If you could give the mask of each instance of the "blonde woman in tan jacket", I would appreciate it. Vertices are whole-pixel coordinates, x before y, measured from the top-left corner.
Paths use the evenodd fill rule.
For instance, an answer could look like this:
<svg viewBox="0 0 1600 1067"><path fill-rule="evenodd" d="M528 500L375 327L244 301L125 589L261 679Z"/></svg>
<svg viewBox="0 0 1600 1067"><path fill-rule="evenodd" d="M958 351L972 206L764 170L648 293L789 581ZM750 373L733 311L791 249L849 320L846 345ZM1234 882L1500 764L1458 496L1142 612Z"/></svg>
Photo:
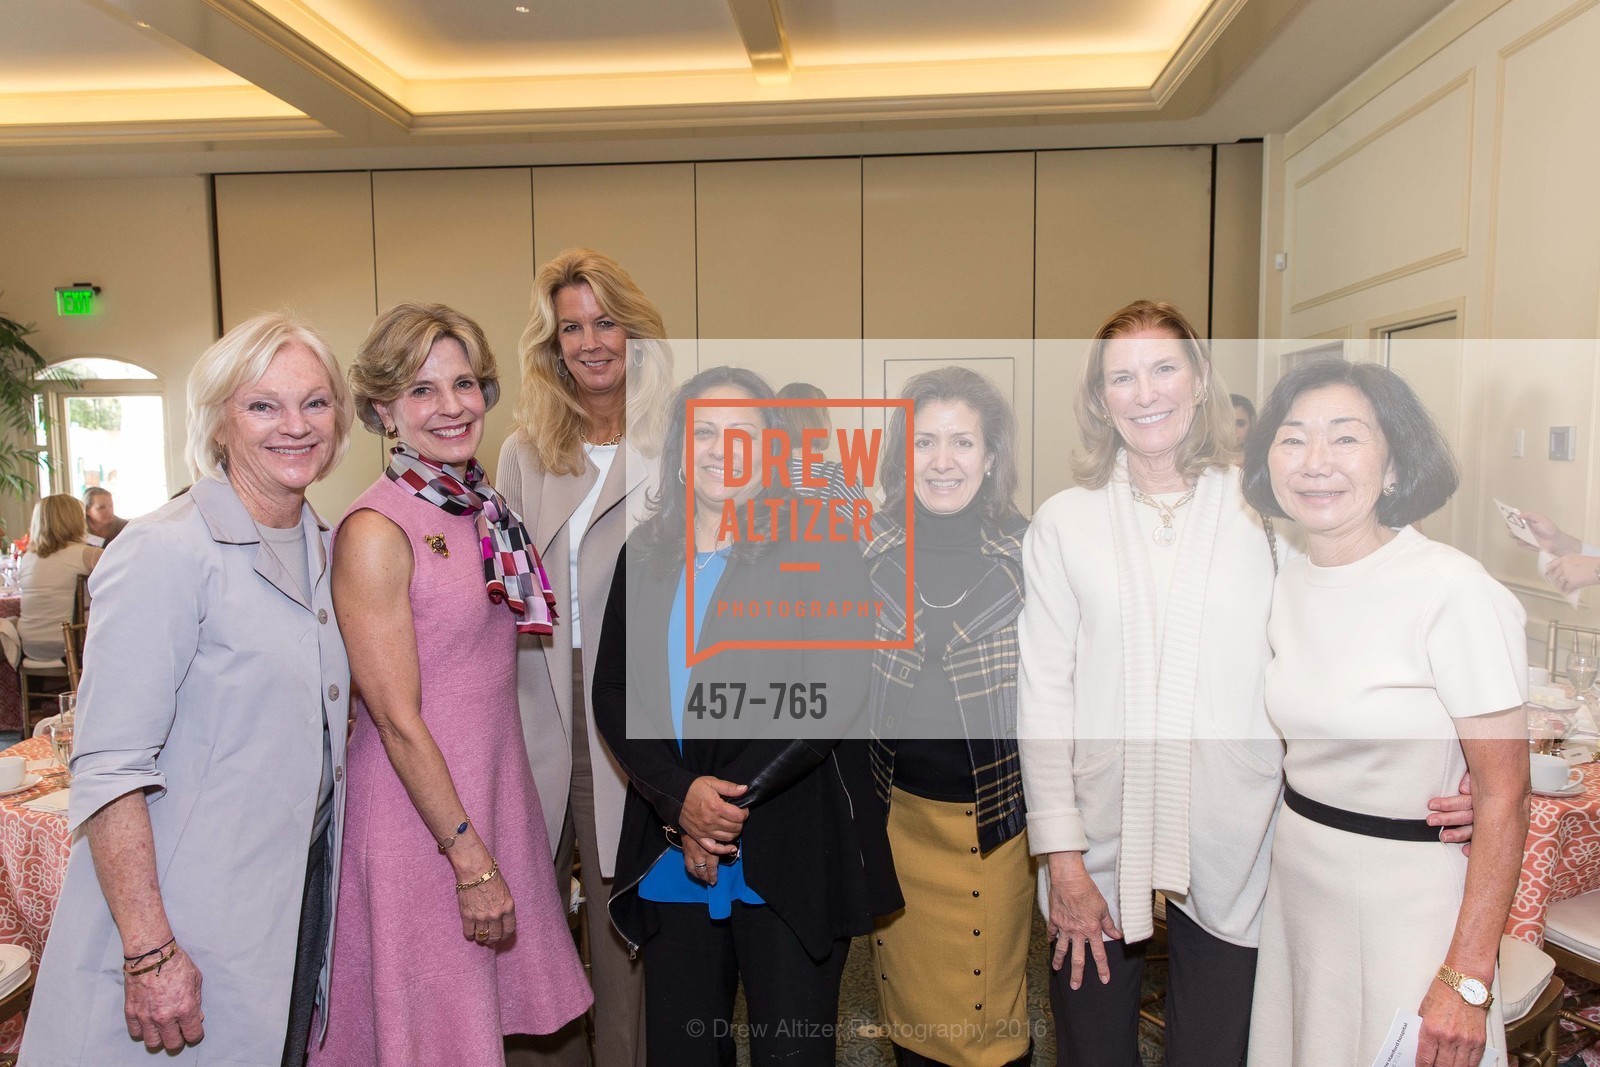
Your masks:
<svg viewBox="0 0 1600 1067"><path fill-rule="evenodd" d="M530 528L556 595L557 622L551 637L523 636L518 650L518 692L524 735L547 823L559 885L569 885L577 848L595 994L594 1063L606 1067L643 1065L643 971L606 915L621 829L627 779L598 734L588 707L601 623L619 551L642 513L673 385L672 360L661 315L621 266L601 253L579 247L563 252L541 268L535 280L530 320L520 343L523 388L517 406L517 430L502 446L496 483ZM574 1023L537 1062L581 1065L590 1062L583 1027Z"/></svg>

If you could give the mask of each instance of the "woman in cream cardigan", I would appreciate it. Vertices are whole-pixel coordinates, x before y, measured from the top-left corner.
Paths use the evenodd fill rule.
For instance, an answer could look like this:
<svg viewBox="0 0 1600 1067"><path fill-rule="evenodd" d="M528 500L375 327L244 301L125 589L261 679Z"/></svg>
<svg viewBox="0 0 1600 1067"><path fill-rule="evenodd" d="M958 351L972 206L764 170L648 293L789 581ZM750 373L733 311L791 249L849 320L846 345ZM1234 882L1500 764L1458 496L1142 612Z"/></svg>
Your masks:
<svg viewBox="0 0 1600 1067"><path fill-rule="evenodd" d="M1037 512L1023 549L1027 597L1020 621L1019 733L1031 852L1047 857L1040 886L1054 949L1051 993L1062 1053L1074 1067L1122 1067L1134 1061L1144 951L1153 930L1153 890L1166 893L1170 968L1165 1020L1168 1067L1243 1063L1272 830L1281 786L1282 747L1265 714L1261 679L1269 657L1266 630L1277 557L1286 547L1243 498L1234 461L1231 402L1192 327L1176 307L1141 300L1120 310L1094 335L1076 403L1086 454L1075 461L1079 485L1048 500ZM1465 819L1436 810L1436 825Z"/></svg>

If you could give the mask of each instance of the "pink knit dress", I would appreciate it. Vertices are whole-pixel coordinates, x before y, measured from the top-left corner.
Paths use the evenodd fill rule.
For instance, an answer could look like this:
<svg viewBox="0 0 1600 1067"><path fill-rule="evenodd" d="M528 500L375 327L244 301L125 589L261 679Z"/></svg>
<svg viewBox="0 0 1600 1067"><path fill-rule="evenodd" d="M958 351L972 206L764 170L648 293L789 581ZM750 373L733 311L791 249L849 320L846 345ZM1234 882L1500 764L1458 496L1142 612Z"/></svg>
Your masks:
<svg viewBox="0 0 1600 1067"><path fill-rule="evenodd" d="M348 788L326 1038L319 1047L314 1025L310 1062L317 1067L408 1067L426 1064L500 1067L504 1033L548 1034L587 1010L593 999L566 922L565 895L557 892L545 825L521 732L516 694L515 633L509 609L488 601L474 515L452 516L383 476L351 506L387 516L408 535L414 562L410 596L420 664L422 718L441 751L465 810L498 863L515 903L516 934L497 945L480 945L463 937L453 870L423 822L386 754L370 716L360 702L347 756Z"/></svg>

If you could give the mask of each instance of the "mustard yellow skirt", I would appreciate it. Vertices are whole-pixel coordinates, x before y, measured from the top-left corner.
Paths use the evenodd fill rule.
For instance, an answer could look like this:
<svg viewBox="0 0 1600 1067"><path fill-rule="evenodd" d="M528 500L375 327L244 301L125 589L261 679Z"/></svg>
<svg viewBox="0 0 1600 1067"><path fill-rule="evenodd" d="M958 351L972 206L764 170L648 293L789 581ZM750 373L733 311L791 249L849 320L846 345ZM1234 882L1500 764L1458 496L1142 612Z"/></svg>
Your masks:
<svg viewBox="0 0 1600 1067"><path fill-rule="evenodd" d="M1004 1067L1028 1049L1030 1032L1026 993L1026 967L1036 884L1025 832L984 856L977 849L977 825L973 804L930 800L894 789L887 828L906 907L877 924L873 947L882 1007L891 1041L911 1051L952 1067Z"/></svg>

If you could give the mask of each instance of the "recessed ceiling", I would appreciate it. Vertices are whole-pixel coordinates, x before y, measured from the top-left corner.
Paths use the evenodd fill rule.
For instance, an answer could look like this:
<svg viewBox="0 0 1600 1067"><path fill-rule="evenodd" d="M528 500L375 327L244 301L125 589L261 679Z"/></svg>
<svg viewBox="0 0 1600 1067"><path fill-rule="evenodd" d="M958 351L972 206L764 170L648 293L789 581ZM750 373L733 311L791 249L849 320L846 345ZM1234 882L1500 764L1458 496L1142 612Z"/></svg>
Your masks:
<svg viewBox="0 0 1600 1067"><path fill-rule="evenodd" d="M969 147L1004 146L1003 131L1091 129L1097 132L1034 139L1109 144L1258 136L1299 118L1451 1L1415 0L1372 8L1342 0L1009 0L981 7L966 0L30 0L0 0L0 174L42 156L138 153L137 171L160 169L153 157L186 157L205 173L239 152L273 155L267 166L467 165L514 158L503 146L565 145L566 158L677 157L715 155L808 152L803 138L871 136L884 152L936 130L964 129ZM1262 88L1259 71L1277 71L1281 84Z"/></svg>

